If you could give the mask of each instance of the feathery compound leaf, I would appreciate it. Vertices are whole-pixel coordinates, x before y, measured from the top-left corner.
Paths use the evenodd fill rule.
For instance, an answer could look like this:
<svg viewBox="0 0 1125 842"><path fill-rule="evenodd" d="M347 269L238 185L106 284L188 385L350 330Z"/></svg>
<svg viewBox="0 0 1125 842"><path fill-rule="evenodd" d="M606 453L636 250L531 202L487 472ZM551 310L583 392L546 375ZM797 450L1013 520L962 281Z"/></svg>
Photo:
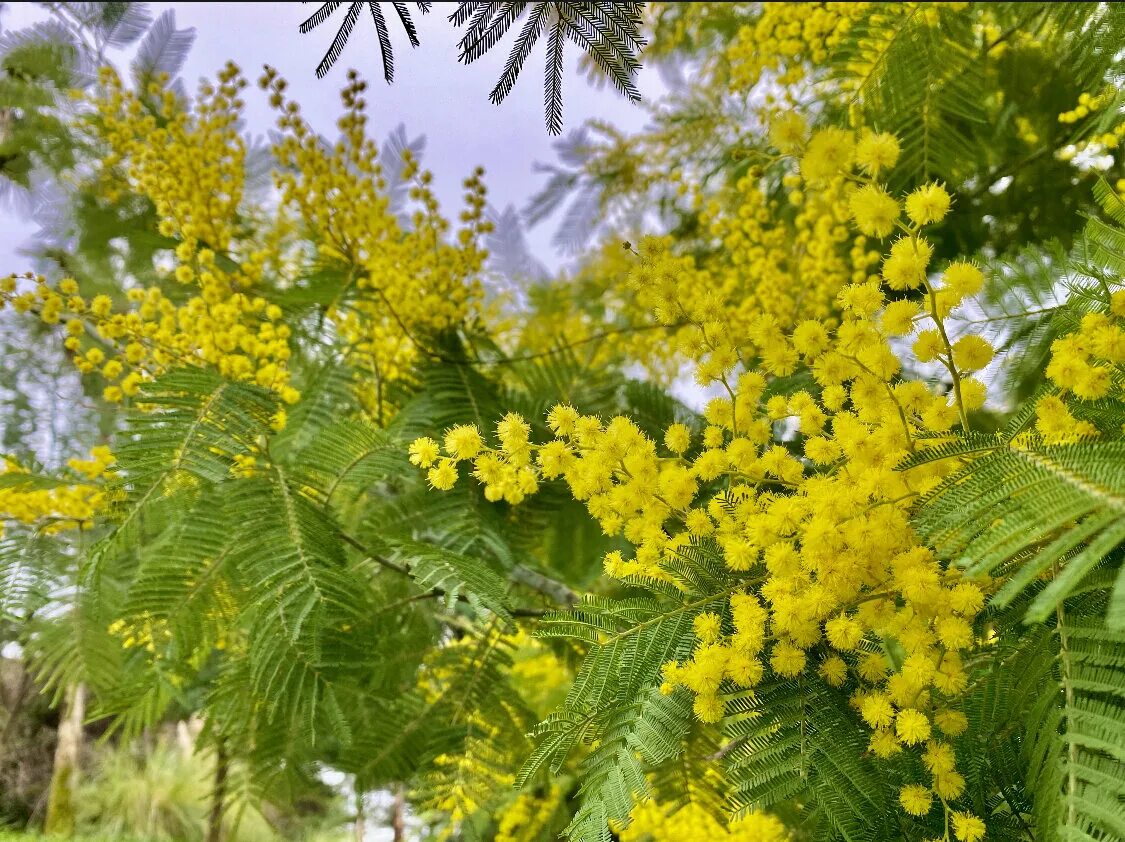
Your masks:
<svg viewBox="0 0 1125 842"><path fill-rule="evenodd" d="M1007 604L1034 580L1053 571L1055 579L1033 601L1028 612L1028 621L1041 621L1081 583L1084 577L1125 540L1125 442L1091 442L1057 446L1009 444L969 463L926 497L914 520L917 529L941 556L958 561L973 575L987 574L1012 560L1011 579L994 599L997 605Z"/></svg>
<svg viewBox="0 0 1125 842"><path fill-rule="evenodd" d="M232 512L254 512L253 518L243 522L235 534L229 554L247 591L244 613L248 629L247 665L253 694L266 705L267 718L285 722L291 730L310 726L319 721L329 726L329 733L342 736L343 724L334 710L340 701L330 678L331 669L361 655L342 647L334 631L344 624L356 623L363 605L353 577L348 573L336 527L319 507L303 496L276 466L272 475L231 482L226 501Z"/></svg>
<svg viewBox="0 0 1125 842"><path fill-rule="evenodd" d="M140 45L136 56L131 65L131 70L136 87L143 92L161 74L167 74L170 79L174 79L180 72L195 38L195 28L177 29L175 25L175 11L170 9L161 14L149 29Z"/></svg>
<svg viewBox="0 0 1125 842"><path fill-rule="evenodd" d="M547 47L547 63L544 82L544 101L546 125L549 133L555 135L561 133L563 121L562 104L562 83L564 63L564 35L566 31L564 22L561 17L556 20L551 30Z"/></svg>
<svg viewBox="0 0 1125 842"><path fill-rule="evenodd" d="M437 592L443 596L447 604L451 606L460 598L465 598L477 611L486 610L509 623L505 580L482 561L438 546L408 539L387 537L378 539L374 549L384 551L388 560L403 563L416 583L424 590Z"/></svg>
<svg viewBox="0 0 1125 842"><path fill-rule="evenodd" d="M723 720L724 736L733 746L726 756L726 774L730 782L730 805L737 815L778 804L801 792L808 792L840 838L873 841L895 837L895 809L884 774L866 755L867 737L844 697L816 678L805 677L798 680L768 679L752 691L740 691L725 697L727 713Z"/></svg>
<svg viewBox="0 0 1125 842"><path fill-rule="evenodd" d="M229 382L215 373L199 368L175 369L144 385L138 399L147 411L134 410L128 417L125 438L115 449L121 476L118 481L123 500L114 505L119 521L115 531L95 547L90 556L96 562L103 554L130 542L145 514L168 508L176 491L189 492L202 483L216 483L229 478L235 456L255 453L261 436L267 433L278 402L270 391L250 384Z"/></svg>
<svg viewBox="0 0 1125 842"><path fill-rule="evenodd" d="M1052 630L1050 653L1054 659L1052 681L1054 693L1043 693L1030 722L1024 753L1028 771L1027 782L1033 801L1032 819L1043 838L1088 841L1125 838L1125 745L1120 737L1125 731L1125 699L1120 678L1125 667L1125 635L1107 629L1100 623L1105 604L1101 594L1072 600L1057 611Z"/></svg>

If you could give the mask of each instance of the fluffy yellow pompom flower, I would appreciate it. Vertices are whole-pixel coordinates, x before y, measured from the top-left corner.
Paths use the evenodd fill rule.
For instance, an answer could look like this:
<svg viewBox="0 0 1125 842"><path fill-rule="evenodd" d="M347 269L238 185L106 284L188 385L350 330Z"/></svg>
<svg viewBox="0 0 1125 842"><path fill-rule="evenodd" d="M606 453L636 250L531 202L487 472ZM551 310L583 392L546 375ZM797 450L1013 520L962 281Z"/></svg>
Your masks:
<svg viewBox="0 0 1125 842"><path fill-rule="evenodd" d="M916 302L906 299L888 303L882 315L881 326L888 336L897 336L909 334L913 329L913 321L921 312L920 305Z"/></svg>
<svg viewBox="0 0 1125 842"><path fill-rule="evenodd" d="M412 464L422 468L429 468L436 460L440 453L439 445L435 440L429 437L421 437L412 442L409 447L409 459Z"/></svg>
<svg viewBox="0 0 1125 842"><path fill-rule="evenodd" d="M441 459L436 466L430 469L427 475L427 479L432 487L438 490L449 490L455 485L458 478L458 473L453 459Z"/></svg>
<svg viewBox="0 0 1125 842"><path fill-rule="evenodd" d="M669 451L676 454L681 454L687 450L690 445L691 437L690 429L686 425L677 423L669 426L665 432L664 443Z"/></svg>
<svg viewBox="0 0 1125 842"><path fill-rule="evenodd" d="M785 111L777 114L771 119L769 127L769 138L771 143L782 152L788 154L796 152L802 147L807 131L807 127L803 118L797 113L793 111Z"/></svg>
<svg viewBox="0 0 1125 842"><path fill-rule="evenodd" d="M901 788L899 797L901 805L906 812L915 816L924 816L930 811L932 804L932 794L928 788L918 785L908 785Z"/></svg>
<svg viewBox="0 0 1125 842"><path fill-rule="evenodd" d="M938 625L938 637L942 644L949 649L963 649L971 645L973 639L972 628L964 619L957 617L951 617L941 621Z"/></svg>
<svg viewBox="0 0 1125 842"><path fill-rule="evenodd" d="M940 222L948 212L952 198L940 184L932 183L920 187L913 191L907 198L905 204L907 216L918 226Z"/></svg>
<svg viewBox="0 0 1125 842"><path fill-rule="evenodd" d="M864 720L873 728L886 728L894 721L894 709L889 700L883 694L874 694L868 696L861 705L861 714Z"/></svg>
<svg viewBox="0 0 1125 842"><path fill-rule="evenodd" d="M965 262L956 262L949 265L942 274L942 278L946 286L954 290L963 297L975 295L981 290L984 280L983 275L977 267Z"/></svg>
<svg viewBox="0 0 1125 842"><path fill-rule="evenodd" d="M959 369L966 371L978 370L988 365L994 356L994 350L991 344L981 336L971 334L960 338L953 345L953 360Z"/></svg>
<svg viewBox="0 0 1125 842"><path fill-rule="evenodd" d="M822 322L815 320L807 320L802 322L794 329L792 337L792 344L795 350L809 357L813 357L819 355L828 347L830 342L827 330Z"/></svg>
<svg viewBox="0 0 1125 842"><path fill-rule="evenodd" d="M810 140L800 166L802 175L808 182L817 182L827 180L850 166L854 157L855 148L852 132L837 128L828 128L816 133Z"/></svg>
<svg viewBox="0 0 1125 842"><path fill-rule="evenodd" d="M818 668L818 672L830 686L837 687L842 686L846 680L847 676L847 665L841 657L833 655L825 659Z"/></svg>
<svg viewBox="0 0 1125 842"><path fill-rule="evenodd" d="M900 150L899 143L893 134L866 131L857 145L855 155L856 162L864 171L874 176L885 170L893 168L899 158Z"/></svg>
<svg viewBox="0 0 1125 842"><path fill-rule="evenodd" d="M899 711L896 721L896 733L899 739L906 743L911 745L923 742L929 738L931 730L929 721L924 714L917 710L910 708Z"/></svg>
<svg viewBox="0 0 1125 842"><path fill-rule="evenodd" d="M803 650L786 641L782 641L775 646L772 652L770 663L774 671L784 677L794 677L804 669L806 662L806 655Z"/></svg>
<svg viewBox="0 0 1125 842"><path fill-rule="evenodd" d="M869 742L870 749L877 756L884 759L890 758L903 750L891 730L889 729L875 731Z"/></svg>
<svg viewBox="0 0 1125 842"><path fill-rule="evenodd" d="M952 748L947 744L931 742L923 755L923 762L931 773L937 775L947 774L955 769L955 758Z"/></svg>
<svg viewBox="0 0 1125 842"><path fill-rule="evenodd" d="M882 273L885 280L892 289L903 290L921 285L926 280L926 272L933 250L929 242L922 238L903 237L895 241L883 263Z"/></svg>
<svg viewBox="0 0 1125 842"><path fill-rule="evenodd" d="M483 445L481 435L475 426L467 425L457 425L447 432L444 439L445 450L450 456L459 461L473 458L479 453Z"/></svg>
<svg viewBox="0 0 1125 842"><path fill-rule="evenodd" d="M580 416L579 412L569 405L559 404L552 408L547 416L547 423L550 429L557 434L569 437L574 433L575 426Z"/></svg>
<svg viewBox="0 0 1125 842"><path fill-rule="evenodd" d="M944 351L945 347L940 332L934 329L927 329L920 333L914 343L912 349L919 362L931 362L937 359Z"/></svg>
<svg viewBox="0 0 1125 842"><path fill-rule="evenodd" d="M852 193L849 199L849 209L854 220L861 232L869 236L884 238L892 232L899 215L899 206L897 201L881 188L876 185L866 185Z"/></svg>
<svg viewBox="0 0 1125 842"><path fill-rule="evenodd" d="M986 825L979 818L968 813L958 811L953 813L953 826L954 834L959 842L978 842L985 837Z"/></svg>
<svg viewBox="0 0 1125 842"><path fill-rule="evenodd" d="M717 722L722 719L724 711L723 703L717 696L709 694L696 695L693 705L693 709L696 716L701 722L708 723L712 723Z"/></svg>
<svg viewBox="0 0 1125 842"><path fill-rule="evenodd" d="M959 798L963 793L965 788L965 781L962 775L954 771L934 775L933 790L942 798L948 800Z"/></svg>
<svg viewBox="0 0 1125 842"><path fill-rule="evenodd" d="M705 612L696 616L693 621L693 628L697 637L701 643L708 644L715 642L721 636L721 618L716 614L712 612Z"/></svg>
<svg viewBox="0 0 1125 842"><path fill-rule="evenodd" d="M863 636L863 628L854 618L842 615L829 621L825 625L826 636L833 647L839 650L848 651L856 647Z"/></svg>
<svg viewBox="0 0 1125 842"><path fill-rule="evenodd" d="M952 710L944 709L938 711L935 715L935 723L941 731L950 736L958 736L967 730L968 724L967 717L962 712Z"/></svg>

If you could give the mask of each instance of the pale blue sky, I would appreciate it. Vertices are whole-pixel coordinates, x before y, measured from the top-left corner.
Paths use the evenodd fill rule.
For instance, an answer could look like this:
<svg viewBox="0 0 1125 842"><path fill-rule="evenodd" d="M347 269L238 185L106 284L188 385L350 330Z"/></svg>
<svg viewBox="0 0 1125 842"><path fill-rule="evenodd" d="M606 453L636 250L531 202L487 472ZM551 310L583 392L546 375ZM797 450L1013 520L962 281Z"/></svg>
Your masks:
<svg viewBox="0 0 1125 842"><path fill-rule="evenodd" d="M478 164L486 168L490 202L500 210L510 203L520 207L544 180L532 170L535 161L554 161L553 139L544 130L542 96L543 44L533 53L510 97L498 108L487 100L516 34L512 33L487 55L468 67L457 63L457 31L447 19L456 4L438 2L426 16L414 14L422 46L412 50L393 15L390 21L395 55L395 84L384 84L374 28L368 15L361 17L340 60L324 80L317 80L314 71L343 17L341 11L308 35L299 35L297 27L317 6L310 3L150 3L154 17L169 8L175 9L178 28L195 27L196 39L181 76L192 91L201 76L212 76L228 58L236 61L253 81L264 63L271 63L290 81L290 90L315 128L333 138L340 108L337 92L349 67L357 68L370 82L368 98L372 132L380 138L402 122L411 136L425 134L428 140L423 164L434 172L436 190L446 213L454 217L460 209L461 180ZM606 119L629 131L640 128L646 120L645 112L618 96L611 88L593 89L576 70L577 48L571 47L564 90L565 133L589 118ZM9 212L0 212L0 273L28 268L16 250L34 231L34 226ZM7 3L0 21L3 29L16 29L47 16L36 3ZM256 86L247 93L247 126L259 135L272 125L272 114ZM550 243L551 226L549 222L530 232L529 241L535 256L552 266L559 262ZM639 86L647 98L663 89L654 69L640 74ZM125 67L129 55L114 52L112 60Z"/></svg>

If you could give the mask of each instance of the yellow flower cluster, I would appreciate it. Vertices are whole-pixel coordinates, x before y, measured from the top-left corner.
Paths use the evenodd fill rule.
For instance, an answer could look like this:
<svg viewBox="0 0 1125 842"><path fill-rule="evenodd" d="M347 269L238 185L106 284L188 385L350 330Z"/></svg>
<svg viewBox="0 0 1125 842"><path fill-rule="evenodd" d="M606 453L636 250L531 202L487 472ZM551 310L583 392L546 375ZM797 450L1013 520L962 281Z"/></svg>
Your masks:
<svg viewBox="0 0 1125 842"><path fill-rule="evenodd" d="M855 51L849 55L845 75L838 74L828 83L841 86L847 91L870 79L883 59L888 43L896 34L902 21L910 19L931 27L939 23L938 8L964 9L968 4L963 2L933 3L808 2L804 3L767 3L761 5L761 12L754 24L741 27L725 53L730 69L731 92L745 94L766 77L773 89L780 89L786 102L793 104L798 98L798 89L802 83L824 81L816 71L840 57L838 50L856 26L862 26L862 37L854 40Z"/></svg>
<svg viewBox="0 0 1125 842"><path fill-rule="evenodd" d="M374 387L366 396L371 404L380 404L384 385L404 376L425 349L431 335L456 325L475 314L482 294L479 276L485 254L478 241L492 226L484 217L485 191L480 168L464 182L466 205L457 234L450 242L450 223L441 214L430 185L432 174L421 170L409 151L404 153L402 179L410 185L409 196L416 205L408 225L401 224L389 197L383 165L378 162L378 146L366 135L365 84L352 72L342 94L345 113L337 123L343 138L334 146L326 146L304 120L296 103L285 98L286 83L269 67L258 83L271 94L271 103L279 112L277 124L284 138L273 149L279 168L273 176L284 207L295 210L322 259L342 270L347 282L327 314L348 347L350 361L370 370Z"/></svg>
<svg viewBox="0 0 1125 842"><path fill-rule="evenodd" d="M1100 94L1095 95L1085 92L1080 94L1075 108L1058 114L1058 122L1065 124L1074 124L1099 111L1113 101L1116 91L1111 88L1108 88ZM1116 141L1112 141L1112 145L1116 146Z"/></svg>
<svg viewBox="0 0 1125 842"><path fill-rule="evenodd" d="M438 837L442 839L453 837L462 822L489 805L482 801L497 793L511 790L515 777L511 770L513 761L496 752L496 739L510 723L493 711L478 711L470 714L465 723L469 733L462 750L455 754L445 754L435 757L437 794L427 805L449 817ZM466 652L475 660L500 646L511 654L510 680L528 708L543 716L560 700L559 695L572 678L572 671L553 651L523 630L505 634L494 627L485 638L466 637L446 643L444 649L435 651L435 662L427 663L420 676L419 687L430 702L436 702L452 687L461 686L455 681L451 683L448 650L456 648ZM515 798L501 813L497 839L536 841L564 791L553 784L545 793L528 790Z"/></svg>
<svg viewBox="0 0 1125 842"><path fill-rule="evenodd" d="M126 650L137 648L142 649L151 655L157 655L157 645L167 645L172 639L171 629L165 620L153 618L147 611L140 615L127 621L120 618L112 622L108 627L109 633L121 639L122 648Z"/></svg>
<svg viewBox="0 0 1125 842"><path fill-rule="evenodd" d="M867 239L862 233L854 237L848 227L850 186L841 175L818 181L794 172L785 177L789 202L798 207L792 221L787 220L751 174L742 179L734 186L741 199L734 214L725 212L719 199L709 203L700 218L710 241L722 244L721 254L707 265L709 270L691 284L708 290L708 305L720 304L732 331L745 332L752 320L762 315L772 316L784 330L803 318L825 319L833 313L835 296L849 280L863 280L879 253L866 249ZM643 278L638 282L649 287L654 285Z"/></svg>
<svg viewBox="0 0 1125 842"><path fill-rule="evenodd" d="M537 842L545 836L547 825L564 794L561 787L552 782L544 793L529 791L521 792L503 812L499 818L495 842Z"/></svg>
<svg viewBox="0 0 1125 842"><path fill-rule="evenodd" d="M18 312L32 312L48 325L64 324L66 335L63 343L81 374L99 376L104 380L103 397L113 403L135 395L145 380L177 365L212 365L225 376L275 389L287 403L296 402L300 394L288 383L289 327L283 323L281 309L260 297L237 293L210 295L208 289L178 305L157 287L127 289L125 306L118 308L107 294L83 297L74 279L65 278L52 286L43 276L0 278L0 307L9 304ZM205 248L198 257L201 268L214 267L215 255ZM205 285L215 277L205 270L200 277ZM20 281L34 290L19 291Z"/></svg>
<svg viewBox="0 0 1125 842"><path fill-rule="evenodd" d="M686 316L697 332L693 349L698 383L722 388L706 407L703 434L675 423L658 444L625 417L602 421L560 404L546 416L554 439L533 445L525 419L510 413L497 424L495 448L472 425L449 429L441 443L426 437L411 444L410 455L436 489L452 488L465 462L490 499L518 503L544 480L563 479L608 535L623 535L635 548L631 559L616 551L605 558L606 571L614 577L642 576L677 581L666 562L702 543L720 552L731 574L725 608L695 616L697 645L689 660L665 664L665 693L685 686L695 694L695 714L707 723L722 719L726 690L757 685L767 668L784 678L815 670L830 685L851 687L854 707L872 729L871 751L886 758L908 747L926 754L930 790L947 803L960 798L965 784L943 735L963 732L966 719L951 707L967 682L961 654L976 644L972 623L983 604L983 589L943 566L914 536L908 518L910 503L938 482L949 466L939 461L900 471L897 466L916 449L932 445L985 401L985 386L969 375L990 363L993 351L985 339L971 334L952 342L945 325L950 313L984 284L980 270L966 262L951 263L939 275L930 265L933 250L922 230L946 216L951 198L940 185L929 183L904 198L905 220L894 197L893 228L901 232L882 262L881 277L849 283L835 297L841 321L806 319L785 330L772 314L759 314L742 333L726 329L719 306L681 307L674 268L662 270L653 298L660 321ZM852 134L844 132L808 144L801 163L807 177L835 178L857 163ZM949 375L949 392L902 376L902 364L889 339L909 334L917 361L939 363ZM874 176L893 163L893 139L871 135L859 159L861 188L887 193ZM810 371L818 391L765 397L771 379L791 374L801 365ZM877 640L896 640L904 655L895 665L878 649ZM883 286L909 296L887 302ZM858 207L853 221L866 225Z"/></svg>
<svg viewBox="0 0 1125 842"><path fill-rule="evenodd" d="M484 217L485 193L479 170L464 182L466 207L454 236L429 186L431 177L406 153L402 173L415 209L406 224L399 220L374 143L367 137L362 84L353 74L343 93L342 141L326 147L301 117L298 105L284 98L285 83L270 69L262 76L284 137L274 146L274 180L281 199L279 208L258 207L244 200L246 145L239 132L246 83L236 65L228 63L213 84L204 81L194 102L183 104L156 82L145 93L127 90L112 69L102 71L88 126L92 141L106 148L94 180L100 200L114 204L127 194L144 197L154 205L159 234L170 239L169 290L157 285L126 290L124 306L104 294L85 299L70 278L52 286L40 277L23 284L13 277L0 282L0 303L36 313L46 324L66 323L66 345L81 372L104 377L104 398L115 402L136 394L142 381L174 365L208 365L230 378L274 389L287 404L301 397L290 381L291 329L269 294L294 282L315 242L318 259L340 270L344 282L326 314L346 344L349 361L371 371L360 395L384 418L383 394L388 383L405 376L434 335L480 313L480 272L485 254L478 241L492 226Z"/></svg>
<svg viewBox="0 0 1125 842"><path fill-rule="evenodd" d="M782 822L773 816L761 813L748 814L724 827L702 808L692 802L673 812L651 800L637 805L633 810L629 826L617 833L621 842L782 842L788 835Z"/></svg>
<svg viewBox="0 0 1125 842"><path fill-rule="evenodd" d="M1098 434L1096 428L1088 422L1076 419L1063 400L1067 393L1082 401L1098 400L1112 394L1120 396L1123 390L1121 370L1125 360L1125 289L1112 293L1109 311L1087 313L1081 320L1078 330L1053 341L1051 348L1051 358L1046 370L1047 377L1061 392L1042 398L1036 406L1036 428L1048 443L1059 444Z"/></svg>
<svg viewBox="0 0 1125 842"><path fill-rule="evenodd" d="M43 534L52 534L71 528L87 529L93 525L93 518L105 504L105 494L98 481L113 475L111 468L115 460L108 447L98 446L93 448L88 459L70 459L67 463L76 480L73 484L42 486L29 479L26 484L18 481L19 475L30 475L27 470L11 459L5 459L0 467L0 475L5 481L0 487L0 536L4 529L4 520L35 526Z"/></svg>
<svg viewBox="0 0 1125 842"><path fill-rule="evenodd" d="M816 2L812 3L763 3L761 15L753 26L742 27L728 50L728 60L731 66L731 87L736 90L748 90L757 84L766 72L775 76L777 84L783 87L794 85L806 78L810 64L823 64L855 22L867 15L874 3Z"/></svg>
<svg viewBox="0 0 1125 842"><path fill-rule="evenodd" d="M151 200L158 219L158 232L173 241L171 279L190 290L186 295L166 293L158 286L127 289L123 308L106 295L84 298L72 278L51 286L42 278L33 278L35 289L19 292L14 277L0 283L0 303L7 300L19 311L34 310L47 325L65 321L65 345L82 374L96 373L105 379L104 397L113 403L135 394L143 380L175 365L210 365L227 377L273 388L289 404L300 396L289 383L290 328L281 322L282 310L251 290L276 271L280 238L268 233L256 244L239 238L246 148L238 127L243 104L239 94L246 84L235 65L228 63L215 84L202 82L197 100L183 108L173 93L154 83L148 94L158 100L155 112L137 92L127 90L112 69L103 68L88 122L93 142L105 145L95 182L101 200L112 203L128 193Z"/></svg>
<svg viewBox="0 0 1125 842"><path fill-rule="evenodd" d="M880 253L873 245L893 231L900 212L899 203L868 183L893 168L899 157L899 145L891 134L828 129L809 136L803 120L791 111L773 117L769 137L781 156L793 164L783 180L792 214L784 211L754 168L730 190L708 201L699 214L703 237L713 251L702 260L676 251L672 237L646 237L639 245L639 265L632 266L626 286L588 285L605 310L625 319L626 328L598 339L591 353L639 360L660 376L677 371L682 358L698 359L708 348L720 361L737 353L730 347L719 348L723 337L752 336L761 329L791 330L802 320L815 319L834 324L840 308L837 296L849 282L876 281ZM569 311L548 322L537 321L527 330L539 336L538 351L543 343L592 334L593 328ZM628 252L616 247L597 260L588 274L603 277L624 274ZM937 208L927 206L921 218L938 221ZM660 325L645 324L654 312ZM858 232L849 227L850 220L859 221ZM949 196L934 185L936 196ZM857 191L856 182L869 184Z"/></svg>
<svg viewBox="0 0 1125 842"><path fill-rule="evenodd" d="M153 374L172 364L209 364L231 379L251 381L278 391L286 402L295 402L299 395L288 383L289 327L280 323L282 311L251 291L278 262L280 256L240 237L239 214L243 201L246 148L238 129L243 107L241 93L247 84L236 65L227 63L214 84L202 81L196 100L183 108L170 91L163 91L160 114L151 113L138 93L126 90L115 73L106 69L95 103L94 127L110 147L100 171L111 192L120 178L129 191L153 201L160 235L175 239L173 276L178 283L192 287L194 293L178 304L156 287L130 291L131 312L111 313L107 301L93 301L75 315L89 314L100 337L117 349L122 367ZM106 395L111 401L130 391L109 386Z"/></svg>
<svg viewBox="0 0 1125 842"><path fill-rule="evenodd" d="M1103 131L1090 133L1080 139L1057 150L1056 155L1060 160L1071 161L1083 153L1094 154L1115 154L1125 140L1125 121L1118 110L1114 124ZM1080 94L1075 108L1058 114L1058 121L1065 125L1080 124L1114 102L1118 91L1117 86L1110 86L1097 95L1084 92ZM1125 178L1118 178L1114 185L1119 196L1125 200Z"/></svg>

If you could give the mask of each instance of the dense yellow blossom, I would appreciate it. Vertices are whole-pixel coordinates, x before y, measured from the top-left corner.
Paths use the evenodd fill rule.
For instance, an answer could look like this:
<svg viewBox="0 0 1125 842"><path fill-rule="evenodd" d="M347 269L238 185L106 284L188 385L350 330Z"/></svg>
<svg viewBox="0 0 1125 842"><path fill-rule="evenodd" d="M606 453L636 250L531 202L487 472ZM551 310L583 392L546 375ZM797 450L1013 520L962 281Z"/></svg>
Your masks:
<svg viewBox="0 0 1125 842"><path fill-rule="evenodd" d="M404 153L402 179L410 185L409 198L417 205L407 226L402 225L390 200L383 166L378 160L378 145L367 136L365 85L353 72L342 94L345 112L337 123L343 138L334 146L326 146L301 116L298 104L285 98L286 83L269 67L258 83L271 93L271 102L279 113L277 124L284 138L272 149L279 165L273 176L284 208L292 209L302 222L322 261L339 269L347 277L347 285L327 312L348 349L353 363L370 371L374 385L362 390L372 408L378 410L386 384L402 378L425 351L432 334L455 326L478 311L482 292L479 275L485 254L478 241L492 226L484 219L485 191L480 168L464 182L466 204L456 236L449 240L450 223L441 213L430 185L431 173L421 170L409 150Z"/></svg>
<svg viewBox="0 0 1125 842"><path fill-rule="evenodd" d="M280 261L275 237L264 236L268 249L239 237L239 216L242 211L246 148L238 127L243 104L239 94L246 84L234 64L227 64L215 84L202 82L197 99L183 108L172 91L154 87L159 109L154 113L142 97L145 92L128 91L114 71L103 68L88 122L93 140L107 147L95 176L98 194L106 202L118 201L126 191L151 201L157 216L159 234L171 240L169 279L184 287L187 295L171 294L156 286L128 288L123 307L104 294L85 299L71 278L50 286L43 278L33 278L34 291L0 293L16 310L33 311L48 325L66 319L66 344L81 374L98 375L104 382L103 396L112 403L136 394L143 380L177 365L209 365L231 379L249 381L276 390L286 402L296 402L299 393L289 384L290 327L282 322L282 310L254 291ZM210 163L200 168L201 157Z"/></svg>
<svg viewBox="0 0 1125 842"><path fill-rule="evenodd" d="M1062 444L1097 435L1097 430L1090 422L1077 419L1063 398L1069 394L1081 402L1098 400L1111 395L1121 397L1124 388L1120 374L1125 355L1125 296L1119 291L1113 294L1108 312L1091 312L1083 316L1077 330L1055 340L1051 346L1051 358L1046 369L1047 378L1060 390L1060 394L1048 395L1040 399L1036 407L1036 428L1047 442Z"/></svg>
<svg viewBox="0 0 1125 842"><path fill-rule="evenodd" d="M929 790L918 785L909 785L902 788L900 792L900 801L904 810L912 815L922 816L929 812L932 804L932 795Z"/></svg>
<svg viewBox="0 0 1125 842"><path fill-rule="evenodd" d="M780 842L788 837L783 824L776 818L768 814L756 813L749 814L723 827L702 808L692 802L673 812L652 800L635 806L631 815L631 823L617 834L621 842Z"/></svg>
<svg viewBox="0 0 1125 842"><path fill-rule="evenodd" d="M345 279L326 315L345 344L350 363L368 374L356 388L379 421L390 417L384 396L389 384L406 376L437 334L481 313L479 274L485 254L478 241L492 226L483 218L485 191L479 170L464 182L466 207L456 233L441 212L429 184L432 178L405 152L402 177L409 185L409 221L404 224L392 202L375 143L367 137L362 82L352 75L342 95L346 111L339 123L342 141L325 147L284 94L285 83L269 68L261 80L277 110L281 138L272 148L280 205L256 206L245 198L246 145L240 130L245 82L237 66L228 63L214 83L202 81L196 99L184 102L158 85L145 92L128 90L112 69L102 71L87 123L91 141L105 148L93 178L99 200L111 203L130 193L150 201L154 209L160 235L169 239L165 282L127 289L122 303L104 294L85 298L72 278L51 285L43 277L10 278L0 285L0 304L37 315L47 325L65 324L65 344L81 373L101 378L104 398L114 403L136 395L143 381L177 365L213 366L222 376L271 388L288 404L301 397L291 381L292 330L275 294L297 282L310 257ZM284 412L274 426L284 426Z"/></svg>
<svg viewBox="0 0 1125 842"><path fill-rule="evenodd" d="M624 416L604 420L558 405L547 416L554 438L540 445L530 441L527 421L511 413L498 422L494 445L460 427L448 432L444 448L431 438L415 441L410 453L438 488L458 482L456 464L467 461L489 499L518 503L544 480L563 479L608 535L622 535L635 549L606 556L606 571L614 577L641 576L677 581L665 563L701 541L720 551L732 575L726 611L698 613L693 620L697 644L690 659L665 664L662 691L691 690L698 719L712 723L724 717L724 688L754 687L767 669L788 678L812 669L836 686L851 686L856 709L873 729L872 750L884 758L904 749L942 753L931 766L932 787L946 802L958 799L965 786L949 747L933 748L934 724L950 734L961 722L948 710L967 684L960 654L976 646L971 622L984 603L981 587L944 568L911 531L908 514L913 501L939 481L949 466L939 461L900 471L902 460L967 419L984 395L967 375L990 361L993 349L984 338L970 334L951 342L945 320L982 281L972 264L956 263L937 273L921 229L945 213L944 192L934 186L926 190L883 265L888 287L918 287L922 302L889 309L877 277L842 280L833 302L840 319L828 315L793 325L760 304L736 322L716 300L682 304L671 257L640 252L648 282L643 296L665 324L682 319L695 333L680 349L694 360L697 383L723 388L703 411L708 426L697 444L683 425L672 425L658 444ZM919 359L940 362L952 379L951 393L936 392L923 381L902 379L902 362L889 344L890 335L915 334ZM791 373L801 362L808 366L821 392L763 398L769 380ZM817 147L826 159L814 168L820 178L854 167L846 132ZM895 639L906 654L896 671L864 649L879 639ZM910 808L921 809L921 798L908 798Z"/></svg>
<svg viewBox="0 0 1125 842"><path fill-rule="evenodd" d="M595 351L639 361L657 374L677 371L680 358L695 357L700 343L714 345L716 366L735 351L718 347L721 335L750 336L768 320L778 329L787 332L806 319L834 321L839 312L837 296L847 284L872 278L880 256L869 237L884 237L893 231L899 204L880 190L871 202L872 188L857 189L850 172L857 166L855 143L867 141L866 166L876 172L894 165L898 147L893 136L831 129L806 137L803 122L787 122L786 112L779 112L770 123L786 130L770 133L786 166L784 199L795 208L792 214L779 212L779 201L755 167L728 189L700 203L701 235L710 248L706 257L679 253L672 237L646 237L638 244L639 262L621 248L607 249L585 267L583 277L625 278L624 284L603 280L589 293L624 322L619 330L597 338ZM524 345L536 351L596 333L591 323L571 314L533 321L519 338ZM858 232L848 226L857 211L865 219ZM771 366L782 369L793 363L783 354ZM655 312L658 325L646 324Z"/></svg>
<svg viewBox="0 0 1125 842"><path fill-rule="evenodd" d="M95 515L104 507L106 500L105 493L99 480L112 476L115 459L108 447L98 446L92 449L88 459L70 459L67 464L75 482L42 485L36 482L27 470L11 459L5 459L0 465L0 476L4 481L0 486L0 535L2 535L5 521L31 525L45 534L52 534L70 528L91 528ZM20 476L27 476L27 482L20 482Z"/></svg>

